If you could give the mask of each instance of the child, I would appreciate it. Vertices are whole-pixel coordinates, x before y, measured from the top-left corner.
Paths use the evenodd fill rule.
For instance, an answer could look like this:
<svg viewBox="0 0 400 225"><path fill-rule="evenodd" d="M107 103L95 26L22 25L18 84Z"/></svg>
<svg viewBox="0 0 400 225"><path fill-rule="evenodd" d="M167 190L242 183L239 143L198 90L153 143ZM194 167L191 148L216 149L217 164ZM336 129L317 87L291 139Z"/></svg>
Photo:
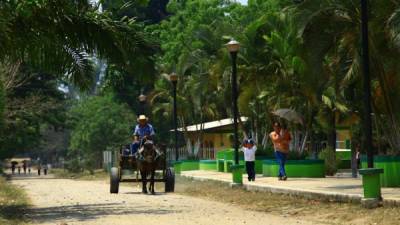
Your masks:
<svg viewBox="0 0 400 225"><path fill-rule="evenodd" d="M251 181L255 181L255 153L257 149L252 139L248 139L244 141L244 142L242 150L244 153L244 157L246 165L246 169L248 176L248 180Z"/></svg>

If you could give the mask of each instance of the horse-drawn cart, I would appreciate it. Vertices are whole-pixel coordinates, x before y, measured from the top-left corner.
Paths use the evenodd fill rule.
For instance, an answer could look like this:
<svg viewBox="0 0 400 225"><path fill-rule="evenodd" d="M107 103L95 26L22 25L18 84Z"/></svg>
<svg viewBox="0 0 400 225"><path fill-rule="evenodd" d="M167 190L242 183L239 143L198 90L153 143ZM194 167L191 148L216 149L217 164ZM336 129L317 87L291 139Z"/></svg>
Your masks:
<svg viewBox="0 0 400 225"><path fill-rule="evenodd" d="M114 165L110 171L110 193L119 193L119 184L125 182L143 182L143 192L147 193L147 187L146 183L147 181L151 182L151 178L147 180L147 174L143 175L142 171L140 169L145 161L145 159L139 160L137 156L133 155L125 155L123 146L121 149L115 152L115 156ZM164 182L165 186L165 192L174 192L175 181L175 177L174 170L167 165L166 154L165 148L163 148L162 153L154 162L154 167L157 177L153 176L154 182L160 182ZM128 178L123 172L127 172L132 175ZM153 190L150 186L150 191L154 194L154 183L153 184Z"/></svg>

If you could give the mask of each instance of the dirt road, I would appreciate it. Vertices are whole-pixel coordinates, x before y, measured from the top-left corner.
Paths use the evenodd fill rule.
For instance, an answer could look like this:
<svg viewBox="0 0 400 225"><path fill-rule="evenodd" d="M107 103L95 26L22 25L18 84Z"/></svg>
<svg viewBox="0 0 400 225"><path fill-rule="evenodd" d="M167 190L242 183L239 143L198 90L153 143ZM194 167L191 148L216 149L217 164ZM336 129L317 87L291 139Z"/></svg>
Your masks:
<svg viewBox="0 0 400 225"><path fill-rule="evenodd" d="M109 185L104 181L83 181L63 179L28 177L23 178L14 178L11 182L24 188L30 197L33 205L32 209L28 211L28 218L32 219L33 224L85 224L108 225L141 224L149 225L172 224L176 225L199 224L301 224L310 224L310 223L258 212L248 211L226 204L176 194L159 192L155 195L145 195L141 194L135 184L120 187L120 194L109 194Z"/></svg>

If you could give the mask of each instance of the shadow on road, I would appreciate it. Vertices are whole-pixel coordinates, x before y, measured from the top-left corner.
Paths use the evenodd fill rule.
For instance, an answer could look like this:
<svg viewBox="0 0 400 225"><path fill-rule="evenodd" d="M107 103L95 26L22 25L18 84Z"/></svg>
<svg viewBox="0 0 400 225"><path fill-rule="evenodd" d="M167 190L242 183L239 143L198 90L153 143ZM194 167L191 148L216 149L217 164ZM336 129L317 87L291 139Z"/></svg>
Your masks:
<svg viewBox="0 0 400 225"><path fill-rule="evenodd" d="M9 180L39 180L37 179L46 180L62 179L64 178L58 178L51 176L40 176L42 177L34 176L11 176L6 178Z"/></svg>
<svg viewBox="0 0 400 225"><path fill-rule="evenodd" d="M12 220L21 219L25 216L24 215L28 209L28 205L14 205L10 206L0 206L0 217L5 219ZM1 224L1 220L0 222Z"/></svg>
<svg viewBox="0 0 400 225"><path fill-rule="evenodd" d="M165 195L168 193L162 192L155 192L155 194L153 194L147 193L149 194L144 194L140 191L136 191L138 192L125 192L120 194L124 194L137 195L141 195L156 196L160 196Z"/></svg>
<svg viewBox="0 0 400 225"><path fill-rule="evenodd" d="M53 222L56 220L67 220L72 219L81 221L92 220L98 217L102 217L112 215L127 215L131 214L134 215L145 214L150 216L153 215L158 215L174 213L177 211L165 209L155 209L150 206L139 205L136 207L122 203L102 203L100 204L94 204L72 205L55 207L41 208L30 209L26 211L28 218L38 222Z"/></svg>

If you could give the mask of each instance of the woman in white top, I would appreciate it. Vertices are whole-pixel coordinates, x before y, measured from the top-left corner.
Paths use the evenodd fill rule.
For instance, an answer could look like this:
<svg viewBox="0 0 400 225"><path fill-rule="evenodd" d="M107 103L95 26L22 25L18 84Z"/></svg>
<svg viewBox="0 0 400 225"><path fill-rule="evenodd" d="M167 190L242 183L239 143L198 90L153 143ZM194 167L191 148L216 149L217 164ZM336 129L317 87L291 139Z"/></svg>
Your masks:
<svg viewBox="0 0 400 225"><path fill-rule="evenodd" d="M244 141L244 142L242 150L244 153L244 157L246 165L246 169L248 176L248 180L251 181L255 181L255 153L257 149L257 148L255 145L253 140L249 139L248 139Z"/></svg>

